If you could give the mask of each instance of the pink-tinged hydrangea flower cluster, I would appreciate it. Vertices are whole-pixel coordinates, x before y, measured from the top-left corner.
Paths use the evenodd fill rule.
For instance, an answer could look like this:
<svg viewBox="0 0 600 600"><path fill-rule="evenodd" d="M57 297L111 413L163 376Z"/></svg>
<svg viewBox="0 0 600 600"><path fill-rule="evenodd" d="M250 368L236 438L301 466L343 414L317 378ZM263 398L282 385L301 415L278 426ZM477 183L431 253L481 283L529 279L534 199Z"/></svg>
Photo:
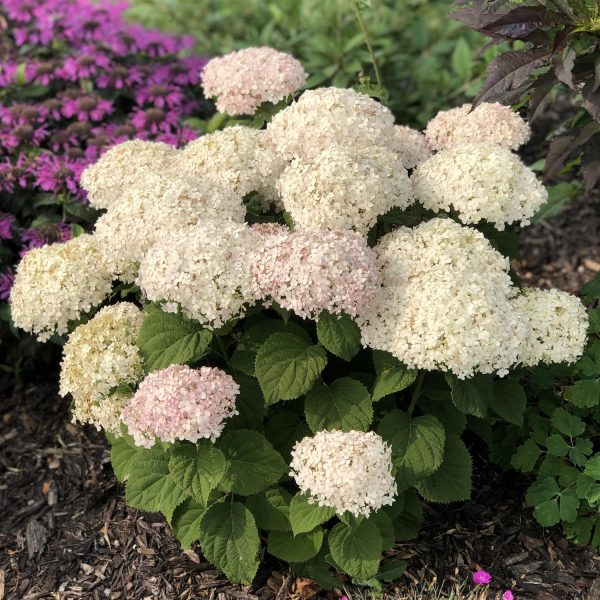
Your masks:
<svg viewBox="0 0 600 600"><path fill-rule="evenodd" d="M0 193L15 194L20 198L11 204L20 207L12 216L11 235L6 234L6 220L0 215L0 273L4 288L10 284L9 269L19 255L31 247L69 238L49 230L48 223L34 222L41 206L46 214L54 209L58 216L66 203L69 219L77 221L86 205L86 194L78 185L83 170L114 144L137 138L178 146L195 138L197 134L183 123L186 118L203 110L204 102L199 89L200 75L207 60L197 56L180 56L184 52L189 53L193 45L193 39L176 37L129 23L123 16L129 4L104 0L0 0L0 22L5 22L0 71L0 87L7 99L20 98L0 107ZM69 224L59 223L54 230L70 230ZM62 196L61 202L52 202L51 194Z"/></svg>
<svg viewBox="0 0 600 600"><path fill-rule="evenodd" d="M202 84L206 97L216 98L216 106L219 111L231 115L253 115L262 103L269 102L274 104L298 91L305 83L307 76L300 62L291 55L266 47L244 49L210 60L202 73Z"/></svg>
<svg viewBox="0 0 600 600"><path fill-rule="evenodd" d="M185 365L173 365L164 369L151 373L141 382L137 391L133 397L124 407L121 417L138 446L152 447L157 439L166 442L181 440L195 442L202 438L208 438L214 442L221 434L227 418L237 414L235 403L240 387L231 376L218 368L204 367L193 369Z"/></svg>
<svg viewBox="0 0 600 600"><path fill-rule="evenodd" d="M367 245L364 236L352 231L282 230L278 231L274 229L271 234L260 232L261 242L252 265L252 278L253 294L256 299L271 300L305 318L317 318L320 312L325 310L335 314L346 313L353 316L360 312L370 302L380 281L374 252Z"/></svg>

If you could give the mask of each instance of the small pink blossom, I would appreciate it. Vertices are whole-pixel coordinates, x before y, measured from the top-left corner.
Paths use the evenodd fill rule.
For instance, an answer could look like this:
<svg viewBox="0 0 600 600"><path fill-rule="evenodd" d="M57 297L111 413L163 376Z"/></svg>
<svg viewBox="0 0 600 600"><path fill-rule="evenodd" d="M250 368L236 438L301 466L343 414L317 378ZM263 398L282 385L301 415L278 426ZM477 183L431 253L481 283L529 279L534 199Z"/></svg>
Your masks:
<svg viewBox="0 0 600 600"><path fill-rule="evenodd" d="M476 585L488 585L492 578L490 574L484 570L479 570L474 573L472 577L473 581Z"/></svg>
<svg viewBox="0 0 600 600"><path fill-rule="evenodd" d="M511 590L506 590L502 595L502 600L514 600L514 596Z"/></svg>

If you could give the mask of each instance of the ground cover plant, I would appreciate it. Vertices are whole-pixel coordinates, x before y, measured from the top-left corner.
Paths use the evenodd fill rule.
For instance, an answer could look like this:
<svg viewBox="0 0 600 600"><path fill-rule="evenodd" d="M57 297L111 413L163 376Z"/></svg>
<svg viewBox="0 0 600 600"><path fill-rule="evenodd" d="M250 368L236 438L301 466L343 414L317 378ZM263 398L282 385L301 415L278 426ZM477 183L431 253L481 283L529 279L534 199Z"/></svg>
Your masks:
<svg viewBox="0 0 600 600"><path fill-rule="evenodd" d="M83 0L37 0L33 2L2 0L0 4L0 214L0 362L17 377L23 363L40 348L21 334L19 342L14 331L9 331L8 298L14 277L14 265L26 252L49 242L66 241L92 224L98 213L88 206L85 192L78 185L81 172L110 146L128 139L137 138L179 145L196 137L196 132L185 124L185 119L193 113L197 116L207 109L199 87L199 73L206 60L190 54L191 39L173 36L126 22L122 16L127 5Z"/></svg>
<svg viewBox="0 0 600 600"><path fill-rule="evenodd" d="M198 540L205 556L233 582L251 583L264 551L326 587L339 587L339 574L375 588L402 575L404 563L384 558L395 542L418 536L423 501L446 503L468 499L471 491L471 458L462 437L468 428L492 438L501 421L520 427L539 407L559 434L548 442L558 449L560 433L568 437L566 455L582 467L586 500L593 507L594 443L576 440L593 422L575 391L561 392L555 405L542 401L542 374L553 368L552 382L566 367L591 382L596 373L584 354L590 320L580 299L556 290L521 289L510 273L508 258L512 237L506 226L525 225L548 200L545 188L513 152L530 136L527 124L508 107L489 103L442 112L429 122L424 134L395 123L392 113L376 100L351 89L320 88L297 95L307 75L298 60L267 48L256 48L212 60L203 72L203 88L224 112L212 122L223 128L177 149L151 141L128 141L111 148L80 177L91 206L104 210L93 233L30 251L20 264L10 299L15 324L45 340L56 335L66 336L61 367L60 394L72 396L74 419L103 428L112 445L111 460L132 507L163 513L184 547ZM589 508L546 481L543 493L530 492L538 514L557 514L568 524L587 517Z"/></svg>

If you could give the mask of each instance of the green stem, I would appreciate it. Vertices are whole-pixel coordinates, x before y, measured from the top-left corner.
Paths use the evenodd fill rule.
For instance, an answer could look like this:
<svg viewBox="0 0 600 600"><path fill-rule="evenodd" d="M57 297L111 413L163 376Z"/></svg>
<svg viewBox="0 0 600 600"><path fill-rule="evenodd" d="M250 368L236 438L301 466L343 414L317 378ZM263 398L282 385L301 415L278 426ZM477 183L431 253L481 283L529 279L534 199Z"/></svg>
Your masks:
<svg viewBox="0 0 600 600"><path fill-rule="evenodd" d="M420 396L425 376L425 371L420 371L417 377L413 391L408 409L408 415L412 415L417 401Z"/></svg>
<svg viewBox="0 0 600 600"><path fill-rule="evenodd" d="M375 74L376 80L379 87L383 89L383 86L374 50L371 41L370 35L363 18L360 8L355 0L352 4L354 12L360 27L363 33L365 41L371 60Z"/></svg>

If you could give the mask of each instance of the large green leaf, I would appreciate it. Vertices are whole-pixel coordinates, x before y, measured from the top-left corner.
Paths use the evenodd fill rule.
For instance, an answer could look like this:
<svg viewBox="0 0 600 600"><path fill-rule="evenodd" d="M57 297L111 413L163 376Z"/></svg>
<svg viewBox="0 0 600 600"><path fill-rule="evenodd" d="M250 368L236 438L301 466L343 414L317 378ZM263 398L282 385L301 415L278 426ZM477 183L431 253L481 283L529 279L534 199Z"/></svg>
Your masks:
<svg viewBox="0 0 600 600"><path fill-rule="evenodd" d="M291 400L299 397L309 391L325 367L327 360L326 351L319 345L311 345L308 341L297 335L285 333L275 333L268 338L257 353L255 365L255 371L261 387L267 406L281 400Z"/></svg>
<svg viewBox="0 0 600 600"><path fill-rule="evenodd" d="M226 472L220 484L223 489L243 495L250 495L255 494L278 482L281 477L288 469L287 465L281 456L263 435L253 430L240 429L231 431L221 437L218 444L224 455L227 462Z"/></svg>
<svg viewBox="0 0 600 600"><path fill-rule="evenodd" d="M584 379L576 381L572 386L565 389L564 394L565 399L580 408L592 408L596 406L600 403L600 379Z"/></svg>
<svg viewBox="0 0 600 600"><path fill-rule="evenodd" d="M376 402L382 398L389 395L403 390L413 384L417 376L417 371L413 369L409 369L405 366L398 363L396 364L386 364L378 371L373 390L373 401Z"/></svg>
<svg viewBox="0 0 600 600"><path fill-rule="evenodd" d="M437 418L429 415L412 418L407 414L399 410L393 410L382 419L379 425L378 431L381 436L392 445L392 452L394 464L397 468L397 480L400 490L413 486L417 481L433 474L441 465L444 455L445 433L444 428Z"/></svg>
<svg viewBox="0 0 600 600"><path fill-rule="evenodd" d="M237 583L250 584L256 573L259 563L257 556L260 544L257 528L251 512L242 503L225 501L214 505L207 510L200 524L199 533L199 538L203 553L210 562L223 571L230 582Z"/></svg>
<svg viewBox="0 0 600 600"><path fill-rule="evenodd" d="M138 342L140 350L144 358L146 370L149 372L161 369L173 364L184 364L196 361L205 355L212 338L212 333L202 328L199 322L190 319L181 314L166 313L153 305L148 305L145 309L146 315L139 334Z"/></svg>
<svg viewBox="0 0 600 600"><path fill-rule="evenodd" d="M200 538L200 524L207 509L206 505L197 501L193 498L189 498L177 507L172 518L171 526L174 534L184 548L189 547Z"/></svg>
<svg viewBox="0 0 600 600"><path fill-rule="evenodd" d="M268 540L267 551L274 556L282 560L293 563L304 562L310 559L318 553L321 548L324 536L323 531L320 527L308 532L302 533L295 535L291 532L277 531L270 532Z"/></svg>
<svg viewBox="0 0 600 600"><path fill-rule="evenodd" d="M405 541L415 539L418 535L421 528L423 517L423 511L421 502L415 490L411 489L405 492L404 497L404 502L403 511L394 520L394 527L396 535L396 539L400 541Z"/></svg>
<svg viewBox="0 0 600 600"><path fill-rule="evenodd" d="M452 400L455 406L464 413L484 418L487 414L487 409L493 399L493 377L489 375L485 375L479 374L469 379L462 380L451 374L446 374L447 381L451 388Z"/></svg>
<svg viewBox="0 0 600 600"><path fill-rule="evenodd" d="M259 428L266 414L266 409L261 389L256 379L240 374L236 374L235 379L239 385L240 389L235 402L238 414L231 417L227 420L227 429L254 429Z"/></svg>
<svg viewBox="0 0 600 600"><path fill-rule="evenodd" d="M170 453L157 446L136 457L130 471L126 487L126 500L130 506L150 512L161 512L169 522L176 507L184 501L189 495L177 482L169 471Z"/></svg>
<svg viewBox="0 0 600 600"><path fill-rule="evenodd" d="M334 429L346 432L354 430L363 431L367 430L373 418L373 411L371 397L366 387L357 380L347 377L343 377L328 385L321 383L316 383L306 396L305 405L305 411L306 419L313 433L323 430L330 430Z"/></svg>
<svg viewBox="0 0 600 600"><path fill-rule="evenodd" d="M309 503L307 497L301 493L297 493L292 499L290 503L290 519L292 530L295 535L313 530L316 527L327 521L335 515L335 509L330 507L320 506L316 503Z"/></svg>
<svg viewBox="0 0 600 600"><path fill-rule="evenodd" d="M332 558L341 569L353 578L359 581L366 581L376 575L381 558L383 543L377 526L372 521L364 520L357 524L348 525L342 522L333 527L328 538L328 543Z"/></svg>
<svg viewBox="0 0 600 600"><path fill-rule="evenodd" d="M526 407L527 399L524 389L516 378L507 377L498 381L494 384L493 393L491 401L491 407L493 411L505 420L520 427L523 425L523 415Z"/></svg>
<svg viewBox="0 0 600 600"><path fill-rule="evenodd" d="M319 316L317 324L317 335L319 343L333 354L349 362L360 350L361 335L360 330L354 321L346 315L337 316L333 315L326 311L322 311Z"/></svg>
<svg viewBox="0 0 600 600"><path fill-rule="evenodd" d="M568 412L560 407L555 409L552 415L551 420L552 425L559 431L565 435L576 437L580 435L585 431L586 425L579 417Z"/></svg>
<svg viewBox="0 0 600 600"><path fill-rule="evenodd" d="M472 483L472 463L470 455L463 441L457 435L447 435L443 462L434 474L416 483L417 489L425 499L431 502L447 503L470 499Z"/></svg>
<svg viewBox="0 0 600 600"><path fill-rule="evenodd" d="M222 452L206 440L201 440L196 445L182 444L175 447L169 463L169 470L174 479L184 490L198 501L206 505L211 491L215 489L225 474L226 466L225 458Z"/></svg>
<svg viewBox="0 0 600 600"><path fill-rule="evenodd" d="M288 410L282 410L268 419L265 425L265 434L276 450L289 461L293 446L300 440L307 436L311 433L304 416Z"/></svg>
<svg viewBox="0 0 600 600"><path fill-rule="evenodd" d="M125 437L119 437L112 440L111 452L110 456L113 469L115 475L119 481L124 482L128 477L135 462L136 457L148 451L141 447L137 447L129 443Z"/></svg>
<svg viewBox="0 0 600 600"><path fill-rule="evenodd" d="M260 529L282 531L290 531L292 528L290 521L290 504L291 494L282 488L278 486L248 497L246 501L246 506L254 515L257 525Z"/></svg>

